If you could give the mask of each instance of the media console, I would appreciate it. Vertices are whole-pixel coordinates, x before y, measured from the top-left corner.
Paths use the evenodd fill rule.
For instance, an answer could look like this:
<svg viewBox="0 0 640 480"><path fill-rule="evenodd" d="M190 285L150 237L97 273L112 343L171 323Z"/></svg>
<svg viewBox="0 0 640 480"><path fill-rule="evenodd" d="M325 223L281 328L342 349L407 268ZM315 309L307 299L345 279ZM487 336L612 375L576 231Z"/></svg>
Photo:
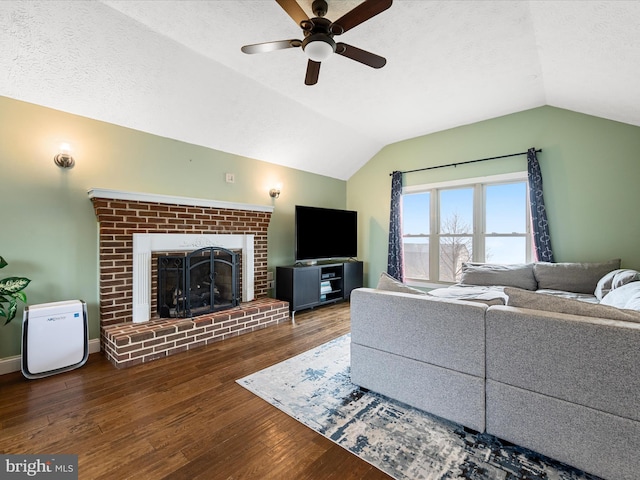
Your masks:
<svg viewBox="0 0 640 480"><path fill-rule="evenodd" d="M297 265L280 267L276 267L276 299L288 301L293 320L296 311L337 302L349 299L352 290L363 286L363 261L345 261L343 262L329 262L312 265Z"/></svg>

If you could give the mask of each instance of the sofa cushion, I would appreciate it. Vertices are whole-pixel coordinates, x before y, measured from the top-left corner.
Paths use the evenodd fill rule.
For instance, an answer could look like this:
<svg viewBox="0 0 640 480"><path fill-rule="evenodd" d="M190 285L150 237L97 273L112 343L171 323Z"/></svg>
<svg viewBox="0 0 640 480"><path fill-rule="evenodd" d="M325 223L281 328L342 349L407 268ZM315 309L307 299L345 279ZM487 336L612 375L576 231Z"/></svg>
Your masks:
<svg viewBox="0 0 640 480"><path fill-rule="evenodd" d="M537 282L534 276L533 269L533 264L513 264L509 265L482 263L463 263L460 284L466 285L489 286L508 286L531 290L537 290Z"/></svg>
<svg viewBox="0 0 640 480"><path fill-rule="evenodd" d="M485 344L485 313L489 307L483 304L437 298L426 295L417 295L400 292L381 291L367 288L358 288L352 292L350 303L351 321L351 342L399 355L447 369L478 377L484 378Z"/></svg>
<svg viewBox="0 0 640 480"><path fill-rule="evenodd" d="M628 283L640 280L640 272L629 269L616 269L604 275L598 282L594 294L600 301L612 290L620 287Z"/></svg>
<svg viewBox="0 0 640 480"><path fill-rule="evenodd" d="M510 306L545 311L570 314L582 316L635 322L640 323L640 311L621 309L606 305L588 303L577 300L570 299L508 287L504 291L508 298L507 305Z"/></svg>
<svg viewBox="0 0 640 480"><path fill-rule="evenodd" d="M424 291L411 287L399 281L391 276L384 271L380 276L376 289L390 291L409 293L420 294L427 294Z"/></svg>
<svg viewBox="0 0 640 480"><path fill-rule="evenodd" d="M605 262L589 263L559 263L541 262L535 263L533 267L534 275L538 283L538 289L548 289L561 290L573 292L594 294L598 281L606 274L612 271L620 268L621 259L616 259Z"/></svg>
<svg viewBox="0 0 640 480"><path fill-rule="evenodd" d="M640 281L632 282L610 291L607 295L605 295L600 304L619 308L636 310L640 310Z"/></svg>
<svg viewBox="0 0 640 480"><path fill-rule="evenodd" d="M488 309L486 315L486 364L487 380L492 380L568 402L605 412L605 417L611 414L640 421L640 409L637 402L640 397L640 378L636 366L640 364L640 324L597 318L586 318L582 321L571 316L557 313L496 306ZM583 432L596 435L593 425L583 424ZM525 412L530 405L511 404L511 408ZM551 428L558 420L551 417L547 429Z"/></svg>

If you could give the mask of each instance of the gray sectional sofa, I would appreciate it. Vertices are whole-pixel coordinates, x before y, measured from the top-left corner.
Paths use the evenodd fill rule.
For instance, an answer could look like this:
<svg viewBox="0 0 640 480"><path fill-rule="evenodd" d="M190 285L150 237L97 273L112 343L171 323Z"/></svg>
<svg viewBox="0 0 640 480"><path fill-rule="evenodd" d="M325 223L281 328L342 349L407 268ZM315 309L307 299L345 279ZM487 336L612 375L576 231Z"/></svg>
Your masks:
<svg viewBox="0 0 640 480"><path fill-rule="evenodd" d="M467 265L462 280L478 282L482 285L464 283L453 287L464 300L439 292L427 294L383 278L377 289L365 288L354 290L351 295L351 373L353 383L471 428L531 449L591 473L611 480L640 478L640 272L620 268L619 261L594 264L533 264L513 266ZM475 288L477 297L469 297L469 290Z"/></svg>

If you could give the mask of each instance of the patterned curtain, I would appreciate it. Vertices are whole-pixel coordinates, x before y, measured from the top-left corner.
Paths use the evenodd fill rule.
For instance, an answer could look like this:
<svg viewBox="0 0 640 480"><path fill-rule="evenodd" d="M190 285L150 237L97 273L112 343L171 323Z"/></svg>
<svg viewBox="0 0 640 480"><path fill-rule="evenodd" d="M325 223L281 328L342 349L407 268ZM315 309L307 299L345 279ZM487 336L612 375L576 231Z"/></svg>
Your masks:
<svg viewBox="0 0 640 480"><path fill-rule="evenodd" d="M546 210L543 195L543 186L542 177L539 164L537 158L535 148L530 148L527 153L528 178L530 197L531 216L536 259L537 261L554 262L548 225Z"/></svg>
<svg viewBox="0 0 640 480"><path fill-rule="evenodd" d="M395 170L392 174L391 203L390 213L389 236L388 259L387 273L391 276L400 281L404 281L403 260L402 229L401 220L402 182L402 172Z"/></svg>

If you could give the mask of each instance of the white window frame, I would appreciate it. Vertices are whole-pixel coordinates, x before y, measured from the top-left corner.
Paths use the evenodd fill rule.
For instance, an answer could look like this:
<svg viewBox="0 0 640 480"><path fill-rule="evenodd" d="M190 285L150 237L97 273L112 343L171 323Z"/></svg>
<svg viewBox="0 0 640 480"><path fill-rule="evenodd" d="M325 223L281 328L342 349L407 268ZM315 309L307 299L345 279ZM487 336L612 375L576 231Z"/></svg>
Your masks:
<svg viewBox="0 0 640 480"><path fill-rule="evenodd" d="M495 185L524 182L527 186L526 201L525 237L526 247L526 263L531 262L534 256L531 232L531 225L528 184L528 175L526 171L512 173L470 178L427 184L403 187L402 194L430 193L430 222L431 230L429 237L438 241L432 245L440 245L439 200L438 191L459 188L474 188L473 206L472 261L483 261L485 250L485 238L493 236L498 237L522 237L522 233L505 234L492 234L484 231L486 216L486 187ZM439 278L439 248L433 248L429 247L429 269L431 278ZM427 288L437 288L452 284L449 282L441 282L434 280L405 279L407 284Z"/></svg>

